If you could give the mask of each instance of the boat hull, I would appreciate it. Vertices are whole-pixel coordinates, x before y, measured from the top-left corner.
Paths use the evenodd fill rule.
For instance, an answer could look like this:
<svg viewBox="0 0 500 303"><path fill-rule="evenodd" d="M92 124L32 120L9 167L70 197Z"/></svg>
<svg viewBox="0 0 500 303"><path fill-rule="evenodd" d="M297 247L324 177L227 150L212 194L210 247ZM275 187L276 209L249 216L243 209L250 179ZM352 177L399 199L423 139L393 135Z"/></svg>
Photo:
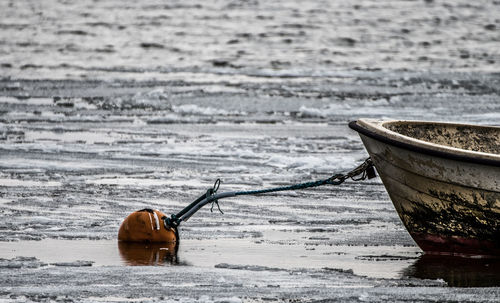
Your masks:
<svg viewBox="0 0 500 303"><path fill-rule="evenodd" d="M428 253L467 255L500 256L500 189L498 185L500 178L500 167L467 162L422 153L394 145L360 133L361 138L404 225L412 237L422 250Z"/></svg>

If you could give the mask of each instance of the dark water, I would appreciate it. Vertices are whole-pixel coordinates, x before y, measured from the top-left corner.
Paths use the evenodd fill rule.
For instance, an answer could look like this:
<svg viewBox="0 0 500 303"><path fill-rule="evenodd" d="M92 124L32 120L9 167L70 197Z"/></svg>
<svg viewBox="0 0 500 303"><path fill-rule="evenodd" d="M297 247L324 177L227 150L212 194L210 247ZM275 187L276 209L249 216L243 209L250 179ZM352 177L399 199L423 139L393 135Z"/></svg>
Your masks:
<svg viewBox="0 0 500 303"><path fill-rule="evenodd" d="M0 242L0 301L154 301L221 302L303 301L376 302L499 302L497 261L424 256L405 231L379 179L311 190L222 200L223 215L203 209L180 228L182 244L174 257L169 250L120 250L115 241L119 224L130 212L152 206L168 214L178 211L212 186L216 177L223 180L220 191L247 190L313 180L352 169L368 157L357 134L347 128L347 123L360 117L449 121L498 125L500 120L500 26L498 1L212 1L0 1ZM166 259L180 266L127 266L130 253L148 264Z"/></svg>
<svg viewBox="0 0 500 303"><path fill-rule="evenodd" d="M497 258L466 258L450 256L428 255L422 255L418 260L404 271L403 274L412 277L423 279L443 279L449 286L456 287L500 287L500 260Z"/></svg>

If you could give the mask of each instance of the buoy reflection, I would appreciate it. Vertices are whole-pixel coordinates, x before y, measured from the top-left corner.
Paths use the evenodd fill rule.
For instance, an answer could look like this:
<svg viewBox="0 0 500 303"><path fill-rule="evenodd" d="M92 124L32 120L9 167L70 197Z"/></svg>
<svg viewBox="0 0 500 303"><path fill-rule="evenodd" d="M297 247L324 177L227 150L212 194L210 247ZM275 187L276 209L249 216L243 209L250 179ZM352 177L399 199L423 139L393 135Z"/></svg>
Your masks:
<svg viewBox="0 0 500 303"><path fill-rule="evenodd" d="M118 244L120 255L125 264L135 266L153 266L162 265L177 264L177 252L178 246L176 242L158 243L136 243L119 241Z"/></svg>
<svg viewBox="0 0 500 303"><path fill-rule="evenodd" d="M440 255L424 254L412 265L405 270L403 275L423 279L442 279L451 287L496 287L500 286L500 258L469 258L454 256L444 256Z"/></svg>

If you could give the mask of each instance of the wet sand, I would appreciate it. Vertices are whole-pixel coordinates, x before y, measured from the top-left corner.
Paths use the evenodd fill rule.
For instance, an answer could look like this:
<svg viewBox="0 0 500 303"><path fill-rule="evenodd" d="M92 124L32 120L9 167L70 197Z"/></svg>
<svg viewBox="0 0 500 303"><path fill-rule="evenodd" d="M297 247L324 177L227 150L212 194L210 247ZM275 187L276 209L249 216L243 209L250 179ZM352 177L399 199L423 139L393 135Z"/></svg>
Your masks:
<svg viewBox="0 0 500 303"><path fill-rule="evenodd" d="M374 302L497 302L500 296L497 261L424 256L402 225L380 180L349 181L340 186L221 200L222 214L204 208L180 228L182 242L176 255L170 247L120 249L115 239L120 222L132 211L152 206L168 214L178 211L211 187L217 177L223 180L220 191L247 190L314 180L352 169L368 157L358 136L346 124L360 117L433 120L498 125L500 120L498 3L487 1L404 1L344 3L339 1L272 2L232 1L163 3L159 1L74 1L0 2L0 300L9 302L26 301L154 301L219 302L305 301Z"/></svg>

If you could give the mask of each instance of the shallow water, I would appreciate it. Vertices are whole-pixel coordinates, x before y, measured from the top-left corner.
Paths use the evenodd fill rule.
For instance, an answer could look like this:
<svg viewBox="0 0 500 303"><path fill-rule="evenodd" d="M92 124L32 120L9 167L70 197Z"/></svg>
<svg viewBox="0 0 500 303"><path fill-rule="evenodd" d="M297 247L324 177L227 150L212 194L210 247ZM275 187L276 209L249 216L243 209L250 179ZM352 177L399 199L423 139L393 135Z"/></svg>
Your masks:
<svg viewBox="0 0 500 303"><path fill-rule="evenodd" d="M492 1L352 1L273 1L188 1L164 3L160 1L2 1L0 7L0 301L188 301L195 302L286 301L344 301L497 302L500 296L496 263L475 263L453 258L437 259L423 255L403 227L379 179L360 182L347 181L342 186L221 200L223 215L204 208L181 227L181 245L175 258L161 249L138 254L154 262L166 258L180 266L127 266L115 240L119 224L130 212L150 206L168 214L176 212L210 188L217 177L223 180L220 191L246 190L314 180L354 168L368 157L357 134L346 123L361 117L450 121L494 125L500 124L499 3Z"/></svg>
<svg viewBox="0 0 500 303"><path fill-rule="evenodd" d="M127 243L110 240L73 240L46 239L39 241L0 242L0 268L8 269L31 268L66 268L140 266L193 267L210 269L214 268L253 271L329 271L362 277L367 280L377 279L381 281L416 279L434 280L435 286L472 287L500 287L500 260L495 258L468 258L438 255L426 255L412 247L382 246L336 246L334 251L329 247L319 247L313 250L303 246L290 244L285 246L253 241L248 239L200 240L182 240L181 246L174 243L156 244ZM33 257L19 257L27 254Z"/></svg>
<svg viewBox="0 0 500 303"><path fill-rule="evenodd" d="M46 239L39 241L0 242L0 259L12 259L18 256L29 255L36 258L41 262L57 266L62 262L68 266L80 266L80 261L85 261L84 265L100 266L157 265L172 265L216 268L246 267L266 270L266 268L278 268L283 270L304 269L320 269L329 268L336 270L349 272L361 276L390 279L401 278L404 270L414 263L422 254L417 248L411 247L385 246L370 247L350 246L336 246L334 251L328 246L312 249L306 246L290 244L286 245L279 245L247 239L200 240L188 239L182 241L178 248L173 244L157 244L119 243L115 240L70 240Z"/></svg>

